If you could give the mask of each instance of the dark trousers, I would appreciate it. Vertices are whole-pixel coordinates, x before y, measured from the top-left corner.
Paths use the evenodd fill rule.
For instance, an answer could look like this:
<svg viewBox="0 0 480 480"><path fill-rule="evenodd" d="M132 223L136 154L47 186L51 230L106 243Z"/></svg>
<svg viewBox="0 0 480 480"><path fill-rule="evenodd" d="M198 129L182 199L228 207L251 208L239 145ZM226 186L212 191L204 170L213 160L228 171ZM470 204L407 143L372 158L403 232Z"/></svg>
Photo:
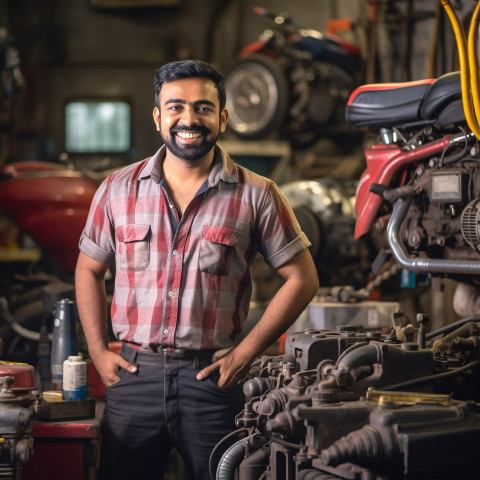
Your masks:
<svg viewBox="0 0 480 480"><path fill-rule="evenodd" d="M120 381L106 389L106 403L100 464L99 480L130 480L136 478L143 480L161 480L170 460L170 453L173 446L178 450L191 474L191 480L210 480L209 461L212 450L223 437L235 429L234 418L244 407L244 397L241 386L223 390L216 385L218 375L199 382L195 377L200 370L211 364L212 351L191 353L184 358L172 358L160 353L141 353L123 344L122 355L127 361L138 366L138 372L133 374L120 369L118 374Z"/></svg>

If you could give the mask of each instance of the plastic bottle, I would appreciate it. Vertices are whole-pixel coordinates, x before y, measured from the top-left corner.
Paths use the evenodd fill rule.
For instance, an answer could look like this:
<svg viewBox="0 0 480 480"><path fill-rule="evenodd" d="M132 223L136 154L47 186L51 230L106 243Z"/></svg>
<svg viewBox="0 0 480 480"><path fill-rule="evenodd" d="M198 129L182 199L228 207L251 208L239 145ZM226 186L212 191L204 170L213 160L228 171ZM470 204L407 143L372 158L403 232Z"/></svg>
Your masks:
<svg viewBox="0 0 480 480"><path fill-rule="evenodd" d="M69 356L67 360L64 361L63 368L63 399L68 401L77 400L83 400L86 398L87 388L87 367L86 363L81 356Z"/></svg>
<svg viewBox="0 0 480 480"><path fill-rule="evenodd" d="M62 390L63 386L63 363L70 356L78 356L76 329L75 302L68 299L62 299L55 304L54 317L54 324L52 345L51 354L51 381L53 390Z"/></svg>

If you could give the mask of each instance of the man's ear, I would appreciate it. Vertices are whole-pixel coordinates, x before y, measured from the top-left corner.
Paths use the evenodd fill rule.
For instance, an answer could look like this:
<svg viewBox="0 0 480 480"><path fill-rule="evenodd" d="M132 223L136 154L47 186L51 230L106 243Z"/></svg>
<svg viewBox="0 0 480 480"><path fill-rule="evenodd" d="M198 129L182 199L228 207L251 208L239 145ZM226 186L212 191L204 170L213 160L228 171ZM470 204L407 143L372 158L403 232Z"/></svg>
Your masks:
<svg viewBox="0 0 480 480"><path fill-rule="evenodd" d="M160 112L158 108L156 106L153 111L153 119L156 125L157 132L158 131L160 131Z"/></svg>
<svg viewBox="0 0 480 480"><path fill-rule="evenodd" d="M220 115L220 132L225 132L226 127L228 119L228 112L226 108L224 108Z"/></svg>

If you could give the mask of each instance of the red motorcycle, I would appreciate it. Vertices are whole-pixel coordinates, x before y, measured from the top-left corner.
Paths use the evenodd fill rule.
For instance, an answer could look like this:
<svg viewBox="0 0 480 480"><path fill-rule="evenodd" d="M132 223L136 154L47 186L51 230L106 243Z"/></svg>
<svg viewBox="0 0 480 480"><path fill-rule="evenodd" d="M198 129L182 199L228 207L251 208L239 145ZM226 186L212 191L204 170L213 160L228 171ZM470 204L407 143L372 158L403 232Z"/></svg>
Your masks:
<svg viewBox="0 0 480 480"><path fill-rule="evenodd" d="M306 144L318 139L319 134L326 135L336 132L342 127L344 136L352 130L346 128L344 115L347 99L354 88L359 85L363 72L363 61L360 49L335 35L301 27L295 23L288 13L278 15L260 7L255 7L254 12L270 20L272 26L261 34L259 40L244 47L226 72L225 81L229 114L228 130L241 139L254 139L265 138L275 132L299 145Z"/></svg>
<svg viewBox="0 0 480 480"><path fill-rule="evenodd" d="M480 143L468 126L463 108L460 72L453 72L434 79L395 84L365 85L356 89L348 100L347 121L356 128L378 133L378 142L365 152L367 166L359 181L356 194L356 239L370 232L386 231L388 245L397 262L408 271L450 276L459 279L478 274L480 269Z"/></svg>
<svg viewBox="0 0 480 480"><path fill-rule="evenodd" d="M449 0L442 0L442 4L451 21L457 41L461 71L448 73L438 78L400 84L366 85L355 90L350 97L347 108L347 121L354 127L378 133L380 141L366 152L367 167L358 184L356 202L357 221L355 233L356 239L370 231L375 224L377 231L385 231L389 247L398 264L410 272L429 274L433 277L448 276L464 282L473 283L480 272L480 127L478 119L480 112L478 37L480 21L480 4L476 7L471 21L467 40L461 23Z"/></svg>

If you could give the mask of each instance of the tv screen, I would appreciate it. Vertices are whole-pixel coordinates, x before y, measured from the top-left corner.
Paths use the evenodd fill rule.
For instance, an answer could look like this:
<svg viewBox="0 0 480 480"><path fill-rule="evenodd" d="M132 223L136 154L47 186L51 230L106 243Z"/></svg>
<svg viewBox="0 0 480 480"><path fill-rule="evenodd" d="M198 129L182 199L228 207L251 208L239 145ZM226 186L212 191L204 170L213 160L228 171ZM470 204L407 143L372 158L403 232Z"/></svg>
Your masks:
<svg viewBox="0 0 480 480"><path fill-rule="evenodd" d="M65 148L68 153L120 153L129 151L131 144L131 109L128 102L121 100L75 100L67 103L65 109Z"/></svg>

